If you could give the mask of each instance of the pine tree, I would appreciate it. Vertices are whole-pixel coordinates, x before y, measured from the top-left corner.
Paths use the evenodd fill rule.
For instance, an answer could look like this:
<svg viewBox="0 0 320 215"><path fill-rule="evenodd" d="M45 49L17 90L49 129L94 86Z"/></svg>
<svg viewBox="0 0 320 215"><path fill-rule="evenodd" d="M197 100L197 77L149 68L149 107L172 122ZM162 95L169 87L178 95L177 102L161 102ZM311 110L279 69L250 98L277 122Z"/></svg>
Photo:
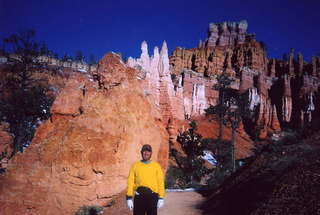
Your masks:
<svg viewBox="0 0 320 215"><path fill-rule="evenodd" d="M207 149L207 145L201 135L197 133L197 125L195 121L191 121L189 129L179 134L177 138L177 142L180 143L181 147L183 151L183 154L179 153L173 149L171 151L171 155L175 160L179 167L184 173L182 177L180 186L184 186L184 187L192 185L192 183L196 181L200 181L202 177L211 172L212 170L204 166L204 160L200 157L204 155L203 152Z"/></svg>
<svg viewBox="0 0 320 215"><path fill-rule="evenodd" d="M10 130L14 135L14 153L20 151L31 142L37 124L42 120L46 119L51 115L49 110L52 103L52 99L46 95L47 88L39 84L33 76L34 72L43 72L47 71L47 64L43 57L47 57L51 53L44 42L40 43L35 40L35 30L30 30L19 33L13 34L3 40L5 46L4 53L8 60L6 67L8 73L4 80L4 85L10 92L10 96L4 97L0 100L0 119L9 122L10 126Z"/></svg>
<svg viewBox="0 0 320 215"><path fill-rule="evenodd" d="M227 143L227 142L223 140L224 128L226 126L230 126L232 131L232 135L230 145L231 157L232 171L235 172L235 153L236 131L241 120L241 116L243 111L242 105L240 97L236 91L231 88L231 84L235 80L228 75L228 74L224 72L217 76L217 83L212 87L219 92L218 102L216 106L210 106L206 111L206 116L215 116L219 123L219 127L218 144Z"/></svg>
<svg viewBox="0 0 320 215"><path fill-rule="evenodd" d="M41 60L41 56L46 56L50 53L45 43L41 44L35 40L35 31L33 30L26 31L10 35L10 36L4 39L4 43L6 46L5 55L8 60L10 66L11 64L12 77L18 86L15 86L23 90L25 90L32 85L33 80L31 76L36 71L42 70L46 63Z"/></svg>
<svg viewBox="0 0 320 215"><path fill-rule="evenodd" d="M89 64L92 65L97 64L97 62L95 57L92 53L89 57Z"/></svg>
<svg viewBox="0 0 320 215"><path fill-rule="evenodd" d="M85 60L85 56L84 56L82 51L81 50L77 50L75 56L75 60L78 61L83 62Z"/></svg>

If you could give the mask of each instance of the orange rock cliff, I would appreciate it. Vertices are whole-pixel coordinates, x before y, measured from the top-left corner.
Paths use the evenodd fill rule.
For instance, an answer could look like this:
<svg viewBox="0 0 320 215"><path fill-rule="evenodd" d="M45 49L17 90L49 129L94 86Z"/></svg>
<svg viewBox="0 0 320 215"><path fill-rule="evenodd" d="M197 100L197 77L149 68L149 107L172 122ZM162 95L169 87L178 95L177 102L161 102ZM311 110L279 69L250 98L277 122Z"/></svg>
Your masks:
<svg viewBox="0 0 320 215"><path fill-rule="evenodd" d="M148 100L136 77L136 71L128 67L122 63L120 57L114 54L108 54L101 60L95 77L99 76L99 82L92 79L82 74L74 74L68 81L56 99L51 109L52 115L51 119L42 124L37 130L32 143L23 153L19 153L10 160L5 174L0 176L0 214L74 214L77 209L84 205L105 205L114 196L126 188L127 174L132 163L140 158L140 147L147 142L153 146L153 158L159 162L165 169L168 161L168 141L169 137L161 119L160 115Z"/></svg>

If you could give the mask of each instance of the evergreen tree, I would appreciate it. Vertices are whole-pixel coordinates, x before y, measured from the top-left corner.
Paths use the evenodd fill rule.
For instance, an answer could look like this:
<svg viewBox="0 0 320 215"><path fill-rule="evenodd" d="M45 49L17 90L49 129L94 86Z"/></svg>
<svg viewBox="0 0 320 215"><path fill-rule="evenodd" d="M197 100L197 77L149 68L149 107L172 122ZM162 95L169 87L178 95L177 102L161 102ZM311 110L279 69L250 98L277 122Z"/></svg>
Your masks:
<svg viewBox="0 0 320 215"><path fill-rule="evenodd" d="M208 149L207 142L202 139L202 136L196 132L197 130L197 125L195 121L191 121L189 129L179 134L177 138L178 143L180 143L183 153L179 153L175 149L171 149L171 155L175 160L179 167L183 173L180 177L180 186L182 187L191 186L193 182L199 182L203 176L210 173L212 170L204 166L204 160L200 157L204 155L204 150Z"/></svg>
<svg viewBox="0 0 320 215"><path fill-rule="evenodd" d="M95 57L92 53L89 57L89 64L92 65L97 64L97 62Z"/></svg>
<svg viewBox="0 0 320 215"><path fill-rule="evenodd" d="M42 61L40 57L49 54L49 50L45 44L40 45L40 43L35 40L35 30L29 30L15 34L13 34L6 38L4 40L7 50L5 50L5 54L11 66L12 76L15 82L21 90L26 90L32 84L33 80L31 76L36 71L43 70L43 66L47 64Z"/></svg>
<svg viewBox="0 0 320 215"><path fill-rule="evenodd" d="M77 50L75 56L75 60L78 61L83 62L85 60L85 56L84 56L82 51L81 50Z"/></svg>
<svg viewBox="0 0 320 215"><path fill-rule="evenodd" d="M72 58L70 55L69 55L65 53L63 57L60 59L65 62L73 59Z"/></svg>
<svg viewBox="0 0 320 215"><path fill-rule="evenodd" d="M0 119L9 122L10 126L10 130L14 135L14 153L20 151L31 142L35 129L40 121L46 119L51 115L49 110L52 103L52 98L48 97L47 94L48 89L40 84L32 75L36 72L42 72L47 71L47 63L42 58L43 56L47 56L50 52L44 42L40 43L35 40L35 30L29 30L24 32L13 34L3 40L6 48L4 51L8 61L6 65L7 74L3 81L3 86L10 92L9 96L3 97L0 101Z"/></svg>
<svg viewBox="0 0 320 215"><path fill-rule="evenodd" d="M213 107L209 107L207 114L211 113L217 115L219 123L219 134L218 139L221 140L223 139L224 127L226 123L226 115L228 110L229 98L229 94L230 86L234 80L227 74L223 73L217 76L217 83L212 87L219 92L218 103L217 105Z"/></svg>
<svg viewBox="0 0 320 215"><path fill-rule="evenodd" d="M216 106L210 106L206 111L206 116L215 116L219 123L219 129L218 144L227 143L229 141L224 141L223 138L224 130L224 126L230 126L232 131L230 146L231 157L232 171L235 171L235 152L236 132L242 117L247 110L243 109L246 107L243 96L240 96L236 91L231 88L231 85L234 80L226 73L221 73L217 78L217 83L212 87L217 90L218 90L219 94L218 102Z"/></svg>

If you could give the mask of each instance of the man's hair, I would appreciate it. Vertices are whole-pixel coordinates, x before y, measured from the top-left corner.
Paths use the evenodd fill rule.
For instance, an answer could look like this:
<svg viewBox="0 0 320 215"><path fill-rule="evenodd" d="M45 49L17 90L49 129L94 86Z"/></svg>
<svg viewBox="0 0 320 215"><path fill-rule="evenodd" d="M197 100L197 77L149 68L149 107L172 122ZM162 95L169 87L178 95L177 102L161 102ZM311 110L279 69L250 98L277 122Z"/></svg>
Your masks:
<svg viewBox="0 0 320 215"><path fill-rule="evenodd" d="M141 149L141 152L146 151L152 152L152 148L151 145L147 144L144 144Z"/></svg>

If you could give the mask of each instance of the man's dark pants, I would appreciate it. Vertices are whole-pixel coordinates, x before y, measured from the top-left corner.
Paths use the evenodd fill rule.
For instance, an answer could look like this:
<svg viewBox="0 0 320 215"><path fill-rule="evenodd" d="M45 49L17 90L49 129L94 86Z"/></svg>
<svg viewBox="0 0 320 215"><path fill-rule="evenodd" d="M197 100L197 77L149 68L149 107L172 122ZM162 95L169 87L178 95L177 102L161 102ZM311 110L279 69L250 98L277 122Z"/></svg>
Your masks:
<svg viewBox="0 0 320 215"><path fill-rule="evenodd" d="M146 189L139 189L138 187L137 192L134 198L134 204L133 215L157 215L157 210L158 194L151 191L152 190Z"/></svg>

